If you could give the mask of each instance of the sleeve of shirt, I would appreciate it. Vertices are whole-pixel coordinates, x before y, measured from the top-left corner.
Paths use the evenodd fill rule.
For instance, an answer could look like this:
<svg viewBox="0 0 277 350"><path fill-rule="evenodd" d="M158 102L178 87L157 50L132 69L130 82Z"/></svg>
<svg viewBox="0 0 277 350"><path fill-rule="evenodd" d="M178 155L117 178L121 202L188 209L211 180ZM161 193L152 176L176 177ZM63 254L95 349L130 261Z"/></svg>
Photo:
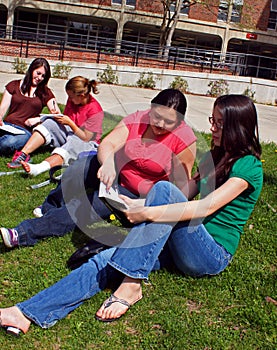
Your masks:
<svg viewBox="0 0 277 350"><path fill-rule="evenodd" d="M197 140L197 139L193 131L188 125L184 123L183 126L182 126L176 130L175 137L176 138L175 145L175 154L179 154L181 152L190 145Z"/></svg>
<svg viewBox="0 0 277 350"><path fill-rule="evenodd" d="M48 101L53 98L55 98L55 97L52 91L46 86L46 93L43 97L43 105L46 106Z"/></svg>
<svg viewBox="0 0 277 350"><path fill-rule="evenodd" d="M130 130L133 125L135 125L135 123L140 123L140 117L139 119L140 112L138 111L136 112L135 112L123 118L123 121L127 128Z"/></svg>
<svg viewBox="0 0 277 350"><path fill-rule="evenodd" d="M247 155L247 156L241 158L236 161L233 166L230 172L230 178L232 177L236 177L241 178L248 182L252 188L256 189L257 181L258 178L260 178L260 172L262 165L260 161L255 156L251 155Z"/></svg>
<svg viewBox="0 0 277 350"><path fill-rule="evenodd" d="M12 96L15 92L16 85L18 82L19 81L14 81L16 80L9 82L5 87L9 94L10 93Z"/></svg>

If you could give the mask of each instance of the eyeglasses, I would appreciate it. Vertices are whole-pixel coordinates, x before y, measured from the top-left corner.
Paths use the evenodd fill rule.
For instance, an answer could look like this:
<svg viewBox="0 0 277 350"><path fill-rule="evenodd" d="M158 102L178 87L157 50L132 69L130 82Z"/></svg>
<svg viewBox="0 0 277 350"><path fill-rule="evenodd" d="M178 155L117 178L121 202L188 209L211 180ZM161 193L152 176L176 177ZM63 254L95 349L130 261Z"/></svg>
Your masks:
<svg viewBox="0 0 277 350"><path fill-rule="evenodd" d="M212 116L208 118L211 125L216 127L218 129L222 130L223 128L223 123L221 122L215 122L215 120L213 116Z"/></svg>

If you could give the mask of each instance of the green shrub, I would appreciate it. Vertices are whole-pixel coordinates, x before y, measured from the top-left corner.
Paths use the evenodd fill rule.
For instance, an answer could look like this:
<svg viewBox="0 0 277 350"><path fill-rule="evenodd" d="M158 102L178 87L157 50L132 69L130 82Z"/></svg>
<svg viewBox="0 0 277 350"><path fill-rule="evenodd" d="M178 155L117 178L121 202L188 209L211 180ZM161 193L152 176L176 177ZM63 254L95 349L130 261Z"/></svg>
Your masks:
<svg viewBox="0 0 277 350"><path fill-rule="evenodd" d="M210 87L210 90L207 91L207 94L213 97L218 97L222 95L229 94L229 86L227 81L223 79L219 79L219 80L209 82L208 87Z"/></svg>
<svg viewBox="0 0 277 350"><path fill-rule="evenodd" d="M26 72L28 67L26 62L22 59L18 57L16 58L15 59L13 65L12 63L13 68L16 72L18 74L25 74Z"/></svg>
<svg viewBox="0 0 277 350"><path fill-rule="evenodd" d="M118 78L116 72L114 72L111 66L112 65L107 64L106 69L105 68L103 72L97 72L97 76L98 80L102 83L111 84L118 84Z"/></svg>
<svg viewBox="0 0 277 350"><path fill-rule="evenodd" d="M156 85L155 79L154 78L154 74L152 73L148 73L144 72L139 74L141 75L136 83L136 85L137 87L146 88L154 89ZM146 75L147 73L147 77Z"/></svg>
<svg viewBox="0 0 277 350"><path fill-rule="evenodd" d="M243 95L247 96L254 102L256 102L255 97L256 92L254 91L249 87L248 87L244 90Z"/></svg>
<svg viewBox="0 0 277 350"><path fill-rule="evenodd" d="M169 87L173 89L177 89L181 91L183 93L185 93L189 91L188 86L188 82L184 79L181 77L175 77L173 81L170 83Z"/></svg>
<svg viewBox="0 0 277 350"><path fill-rule="evenodd" d="M72 69L72 67L68 64L60 63L58 63L54 66L52 75L54 78L67 79L69 78L69 75Z"/></svg>

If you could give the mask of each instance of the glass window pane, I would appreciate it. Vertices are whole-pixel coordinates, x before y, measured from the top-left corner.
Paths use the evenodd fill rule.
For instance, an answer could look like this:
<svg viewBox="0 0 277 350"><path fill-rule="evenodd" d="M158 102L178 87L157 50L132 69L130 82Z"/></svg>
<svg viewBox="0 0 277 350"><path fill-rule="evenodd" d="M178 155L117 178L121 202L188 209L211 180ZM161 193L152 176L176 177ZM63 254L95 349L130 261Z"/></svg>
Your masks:
<svg viewBox="0 0 277 350"><path fill-rule="evenodd" d="M270 29L277 30L277 12L275 12L271 11L270 14L270 16L268 22L268 28Z"/></svg>
<svg viewBox="0 0 277 350"><path fill-rule="evenodd" d="M136 3L136 0L126 0L126 5L135 7Z"/></svg>
<svg viewBox="0 0 277 350"><path fill-rule="evenodd" d="M273 11L277 12L277 0L272 0L271 5L271 11Z"/></svg>
<svg viewBox="0 0 277 350"><path fill-rule="evenodd" d="M226 22L228 17L228 13L229 5L227 0L221 0L219 5L218 14L218 20L220 20Z"/></svg>

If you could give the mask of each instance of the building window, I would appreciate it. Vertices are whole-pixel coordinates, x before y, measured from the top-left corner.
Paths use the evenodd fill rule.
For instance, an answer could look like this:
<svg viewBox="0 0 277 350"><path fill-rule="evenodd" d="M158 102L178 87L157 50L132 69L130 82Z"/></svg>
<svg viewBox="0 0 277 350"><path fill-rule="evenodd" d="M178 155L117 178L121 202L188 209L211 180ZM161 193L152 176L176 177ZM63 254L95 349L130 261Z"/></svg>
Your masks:
<svg viewBox="0 0 277 350"><path fill-rule="evenodd" d="M130 6L135 7L136 3L136 0L126 0L125 2L127 6ZM123 1L124 0L112 0L112 4L122 5Z"/></svg>
<svg viewBox="0 0 277 350"><path fill-rule="evenodd" d="M232 7L231 6L232 10L230 20L232 22L236 22L236 23L240 22L242 9L243 5L243 0L233 0ZM220 20L226 22L227 22L228 18L229 8L230 1L228 0L220 0L220 2L218 12L218 20Z"/></svg>
<svg viewBox="0 0 277 350"><path fill-rule="evenodd" d="M126 0L126 5L129 6L135 7L136 3L136 0Z"/></svg>
<svg viewBox="0 0 277 350"><path fill-rule="evenodd" d="M271 3L271 11L277 12L277 0L272 0Z"/></svg>
<svg viewBox="0 0 277 350"><path fill-rule="evenodd" d="M181 11L179 12L182 14L188 15L189 11L189 7L188 6L186 7L182 7ZM174 12L175 11L175 7L176 3L172 3L170 6L170 12Z"/></svg>
<svg viewBox="0 0 277 350"><path fill-rule="evenodd" d="M234 0L233 2L231 18L231 22L234 22L239 23L241 19L241 15L243 4L243 0Z"/></svg>
<svg viewBox="0 0 277 350"><path fill-rule="evenodd" d="M218 14L218 20L220 20L226 22L227 22L228 15L228 11L229 7L228 1L224 0L221 0L219 5Z"/></svg>
<svg viewBox="0 0 277 350"><path fill-rule="evenodd" d="M277 29L277 0L272 0L271 3L271 9L269 18L268 23L268 29L272 29L276 31Z"/></svg>

